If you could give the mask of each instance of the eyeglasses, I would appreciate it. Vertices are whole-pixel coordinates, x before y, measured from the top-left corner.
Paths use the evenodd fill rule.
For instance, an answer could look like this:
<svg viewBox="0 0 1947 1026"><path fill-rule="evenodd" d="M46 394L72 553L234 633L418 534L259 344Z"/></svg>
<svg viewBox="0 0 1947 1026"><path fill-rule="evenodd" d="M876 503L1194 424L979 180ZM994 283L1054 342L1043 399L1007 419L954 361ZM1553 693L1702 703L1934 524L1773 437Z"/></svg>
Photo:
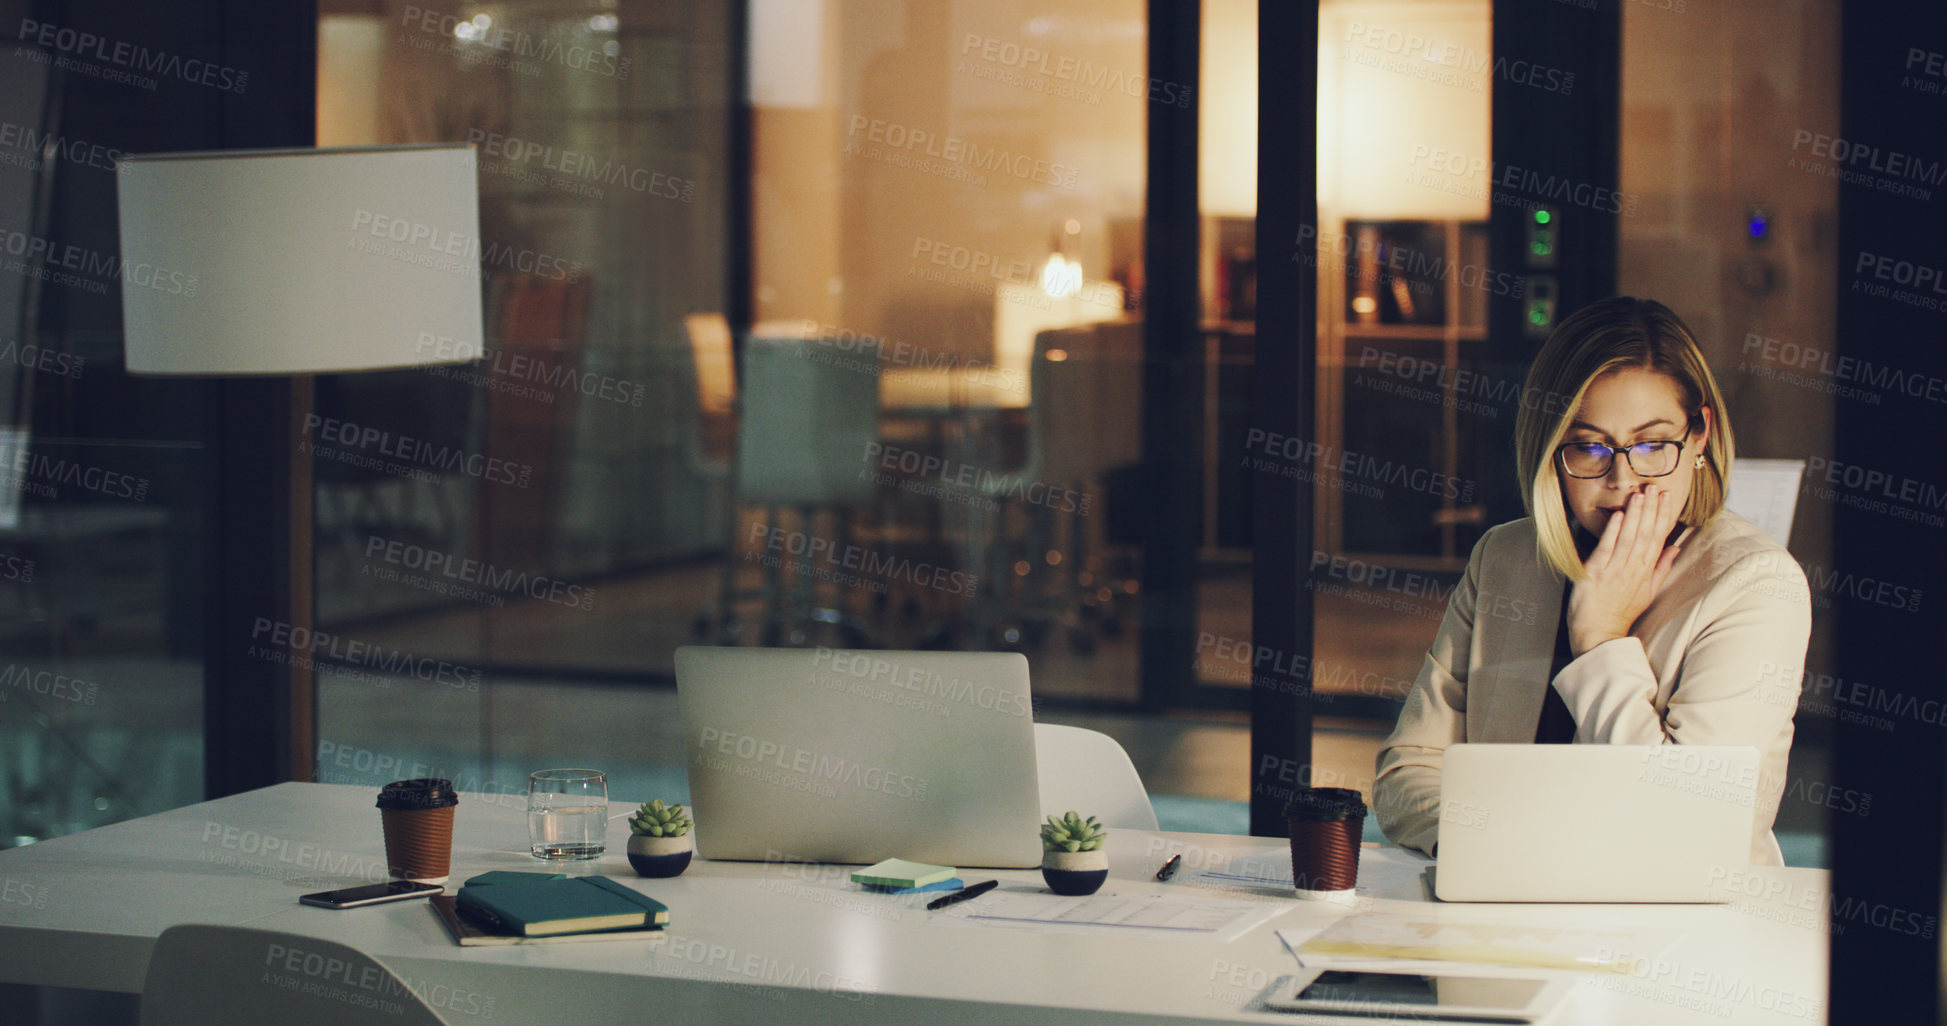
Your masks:
<svg viewBox="0 0 1947 1026"><path fill-rule="evenodd" d="M1614 447L1598 442L1573 442L1560 445L1558 454L1563 471L1574 478L1603 478L1610 472L1616 454L1622 454L1631 470L1640 477L1661 477L1672 473L1679 465L1684 444L1682 440L1641 441L1625 447Z"/></svg>

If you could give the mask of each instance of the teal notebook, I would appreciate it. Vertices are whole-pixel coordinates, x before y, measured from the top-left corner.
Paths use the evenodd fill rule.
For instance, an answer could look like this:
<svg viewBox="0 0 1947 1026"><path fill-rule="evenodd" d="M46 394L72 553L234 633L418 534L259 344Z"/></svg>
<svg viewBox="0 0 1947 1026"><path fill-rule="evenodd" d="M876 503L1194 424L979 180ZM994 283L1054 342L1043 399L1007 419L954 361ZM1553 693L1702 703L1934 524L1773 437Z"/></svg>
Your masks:
<svg viewBox="0 0 1947 1026"><path fill-rule="evenodd" d="M644 926L635 928L533 936L500 932L488 926L474 913L461 913L453 895L439 894L431 897L428 903L459 946L498 946L629 940L651 942L662 940L667 930L660 926Z"/></svg>
<svg viewBox="0 0 1947 1026"><path fill-rule="evenodd" d="M559 879L467 884L459 890L456 900L462 910L504 933L540 936L667 925L668 909L659 902L603 876L588 876Z"/></svg>
<svg viewBox="0 0 1947 1026"><path fill-rule="evenodd" d="M525 871L495 870L482 873L466 880L463 885L469 887L506 883L513 883L568 879L567 874Z"/></svg>

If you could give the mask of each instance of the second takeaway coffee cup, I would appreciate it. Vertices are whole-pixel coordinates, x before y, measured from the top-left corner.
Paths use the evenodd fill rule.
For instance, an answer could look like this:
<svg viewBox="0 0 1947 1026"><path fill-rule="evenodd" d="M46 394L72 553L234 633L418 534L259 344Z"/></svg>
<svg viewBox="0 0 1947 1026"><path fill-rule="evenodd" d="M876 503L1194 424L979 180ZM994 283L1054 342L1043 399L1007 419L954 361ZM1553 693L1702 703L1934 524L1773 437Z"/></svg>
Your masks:
<svg viewBox="0 0 1947 1026"><path fill-rule="evenodd" d="M1343 788L1302 788L1286 806L1294 884L1300 897L1347 901L1354 893L1363 824L1367 809L1359 791Z"/></svg>
<svg viewBox="0 0 1947 1026"><path fill-rule="evenodd" d="M417 778L389 783L381 789L377 802L381 814L387 865L392 876L428 883L444 883L449 875L453 818L458 796L449 779Z"/></svg>

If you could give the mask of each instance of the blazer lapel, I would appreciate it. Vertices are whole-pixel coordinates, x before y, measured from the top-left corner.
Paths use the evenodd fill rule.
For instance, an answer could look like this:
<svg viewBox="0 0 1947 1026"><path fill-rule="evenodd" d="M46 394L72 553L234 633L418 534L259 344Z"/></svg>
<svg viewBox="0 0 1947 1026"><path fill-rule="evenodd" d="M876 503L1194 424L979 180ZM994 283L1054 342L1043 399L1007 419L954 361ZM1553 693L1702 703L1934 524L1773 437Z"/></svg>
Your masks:
<svg viewBox="0 0 1947 1026"><path fill-rule="evenodd" d="M1483 582L1483 590L1477 597L1475 621L1477 661L1469 681L1470 711L1476 707L1476 695L1483 700L1480 718L1469 715L1468 732L1470 741L1493 743L1532 743L1550 677L1566 582L1531 559L1512 560L1496 580Z"/></svg>

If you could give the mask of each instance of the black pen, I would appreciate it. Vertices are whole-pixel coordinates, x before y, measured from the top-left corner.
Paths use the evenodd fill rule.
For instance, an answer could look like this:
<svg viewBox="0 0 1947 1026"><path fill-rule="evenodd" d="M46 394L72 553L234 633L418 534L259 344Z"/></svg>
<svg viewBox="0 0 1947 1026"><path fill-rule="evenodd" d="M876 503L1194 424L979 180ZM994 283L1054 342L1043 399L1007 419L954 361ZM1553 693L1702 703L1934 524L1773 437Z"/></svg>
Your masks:
<svg viewBox="0 0 1947 1026"><path fill-rule="evenodd" d="M998 880L989 880L970 885L951 894L930 901L926 906L927 910L937 910L982 894L998 886Z"/></svg>
<svg viewBox="0 0 1947 1026"><path fill-rule="evenodd" d="M1180 865L1183 856L1179 853L1173 855L1160 867L1155 876L1157 881L1166 881L1172 877Z"/></svg>

